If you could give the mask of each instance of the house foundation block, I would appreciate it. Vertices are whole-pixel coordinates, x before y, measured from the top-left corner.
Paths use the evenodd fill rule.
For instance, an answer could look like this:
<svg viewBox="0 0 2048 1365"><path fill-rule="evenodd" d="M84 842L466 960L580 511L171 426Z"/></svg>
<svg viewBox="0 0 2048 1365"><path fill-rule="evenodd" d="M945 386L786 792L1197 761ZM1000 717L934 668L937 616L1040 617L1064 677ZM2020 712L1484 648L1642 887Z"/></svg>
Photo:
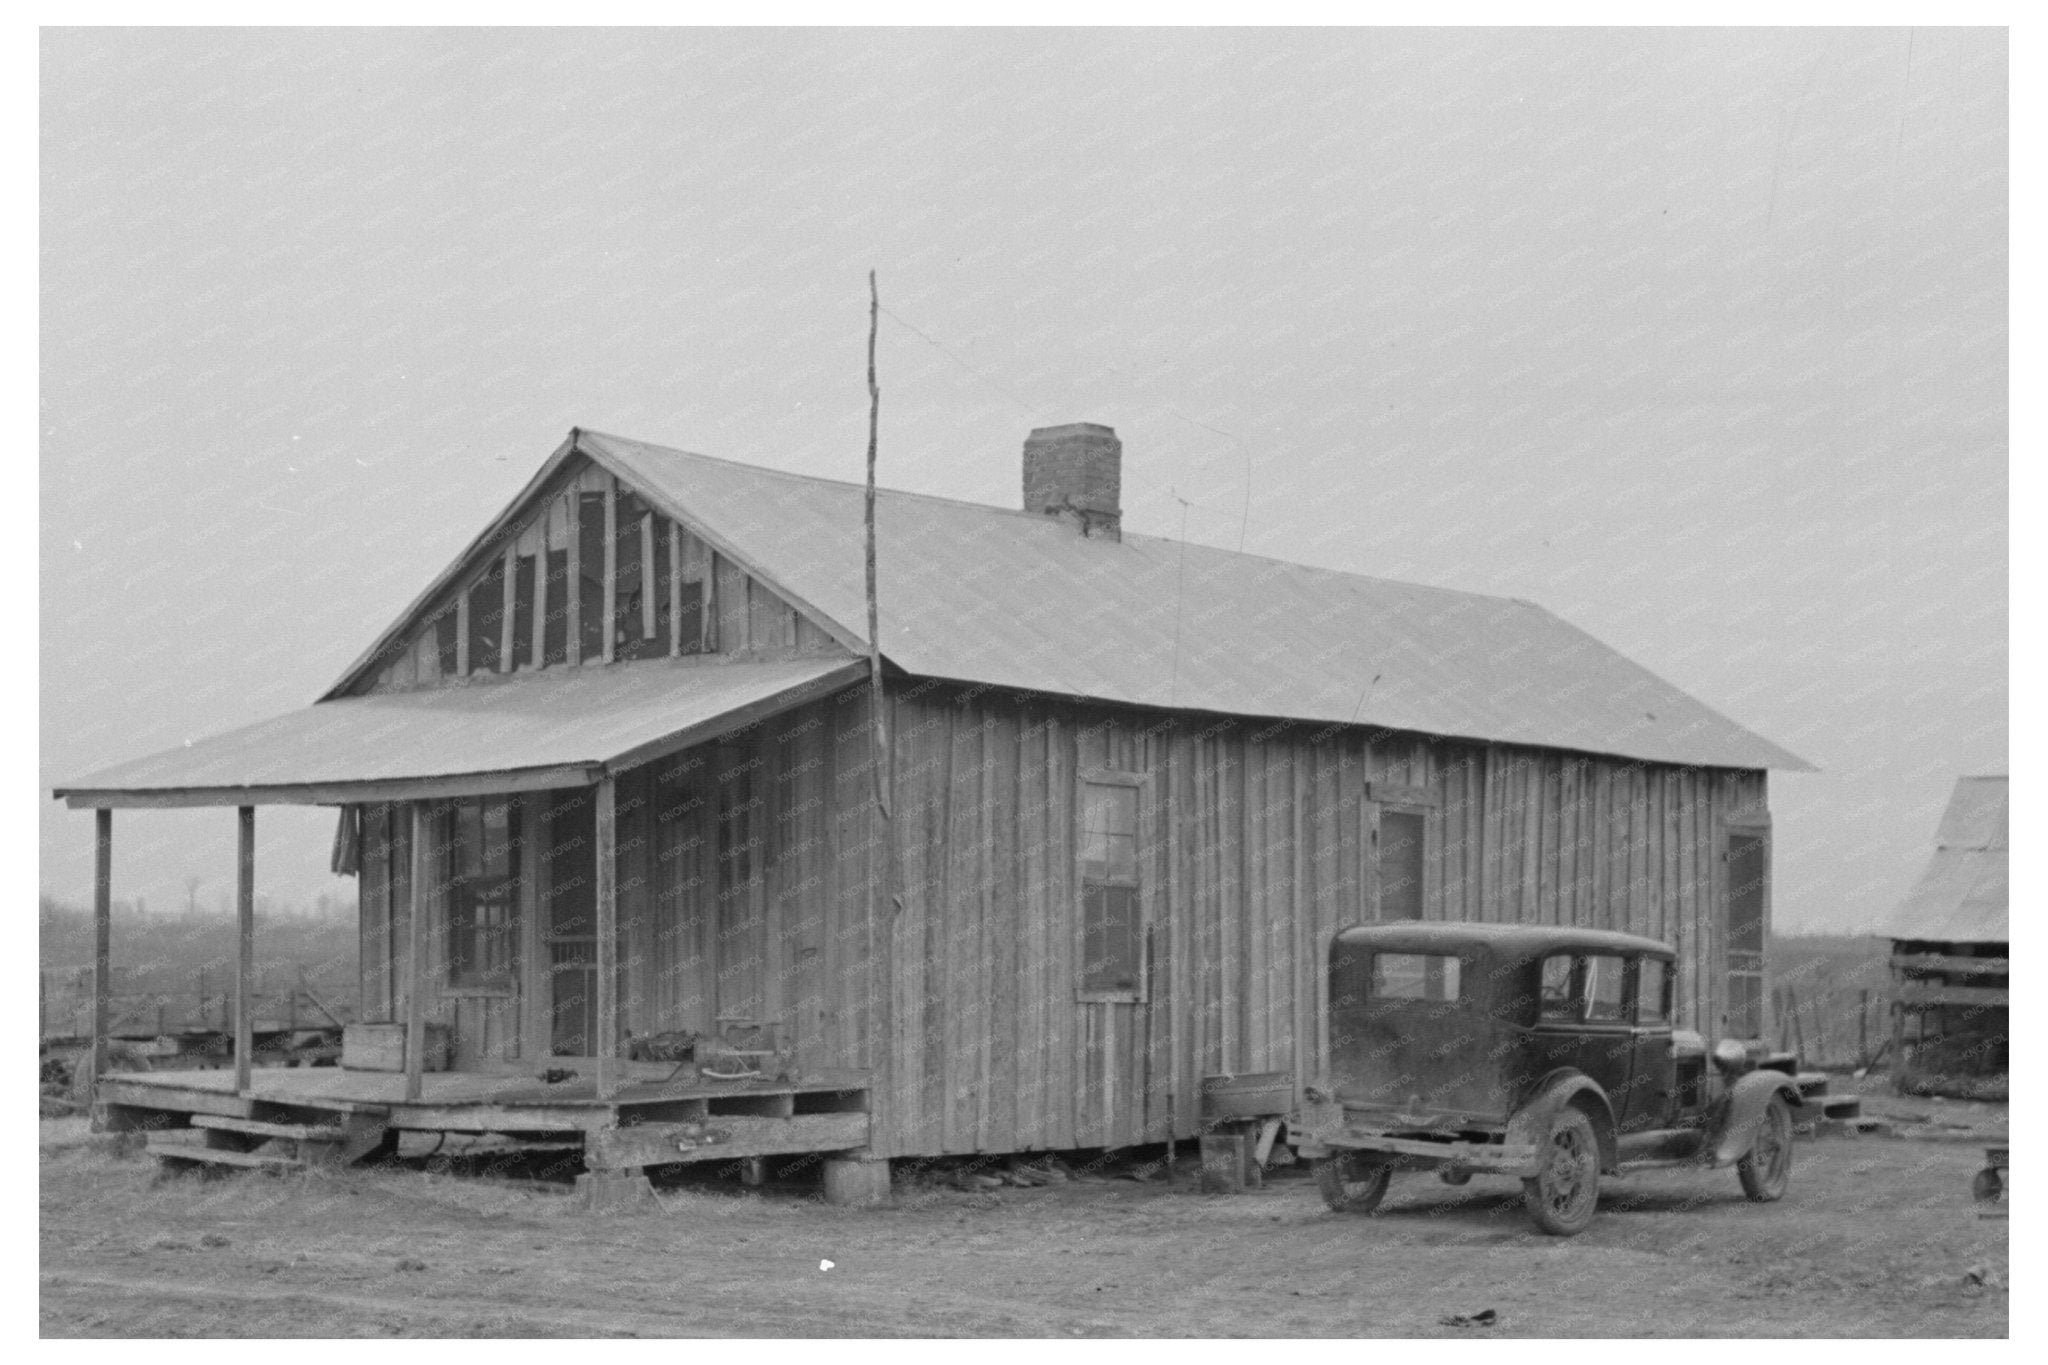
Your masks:
<svg viewBox="0 0 2048 1365"><path fill-rule="evenodd" d="M591 1172L579 1175L576 1182L578 1195L587 1210L594 1213L628 1213L654 1210L657 1206L651 1184L643 1171L621 1171Z"/></svg>
<svg viewBox="0 0 2048 1365"><path fill-rule="evenodd" d="M886 1159L860 1158L827 1158L823 1164L825 1200L829 1204L843 1206L858 1206L876 1203L887 1199L891 1189L890 1166Z"/></svg>
<svg viewBox="0 0 2048 1365"><path fill-rule="evenodd" d="M1200 1186L1204 1193L1242 1193L1257 1180L1252 1173L1252 1138L1243 1133L1211 1133L1200 1136L1201 1177Z"/></svg>

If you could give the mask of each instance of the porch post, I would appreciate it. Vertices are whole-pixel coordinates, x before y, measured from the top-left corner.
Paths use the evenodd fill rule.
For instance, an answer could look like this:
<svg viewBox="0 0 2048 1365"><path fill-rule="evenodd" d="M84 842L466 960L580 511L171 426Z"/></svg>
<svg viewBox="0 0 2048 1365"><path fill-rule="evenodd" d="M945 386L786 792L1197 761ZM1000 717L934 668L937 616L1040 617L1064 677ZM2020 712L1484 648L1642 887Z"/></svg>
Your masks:
<svg viewBox="0 0 2048 1365"><path fill-rule="evenodd" d="M97 807L94 913L95 943L90 1074L94 1087L106 1069L108 1060L108 1036L110 1024L112 809Z"/></svg>
<svg viewBox="0 0 2048 1365"><path fill-rule="evenodd" d="M255 812L253 806L241 806L238 812L238 949L234 1028L235 1086L237 1094L250 1090L253 1056L254 972L254 852Z"/></svg>
<svg viewBox="0 0 2048 1365"><path fill-rule="evenodd" d="M596 987L596 1042L597 1098L607 1099L617 1092L621 1081L617 1051L618 1029L617 969L616 824L615 779L607 775L597 783L595 797L595 886L597 982Z"/></svg>
<svg viewBox="0 0 2048 1365"><path fill-rule="evenodd" d="M409 894L411 902L408 915L406 981L406 1023L404 1065L404 1096L407 1101L418 1101L422 1095L426 1027L423 985L423 923L432 899L427 893L427 880L431 862L429 855L430 804L425 801L410 802L411 821Z"/></svg>

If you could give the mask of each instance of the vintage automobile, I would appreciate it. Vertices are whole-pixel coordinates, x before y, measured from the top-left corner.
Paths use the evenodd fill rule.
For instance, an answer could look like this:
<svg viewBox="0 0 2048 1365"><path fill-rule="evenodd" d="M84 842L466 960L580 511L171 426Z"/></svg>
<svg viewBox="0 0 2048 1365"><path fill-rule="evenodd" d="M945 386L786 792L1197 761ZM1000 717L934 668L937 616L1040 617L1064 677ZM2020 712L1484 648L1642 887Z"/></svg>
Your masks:
<svg viewBox="0 0 2048 1365"><path fill-rule="evenodd" d="M1658 941L1617 932L1546 926L1407 922L1350 928L1334 938L1329 961L1329 1074L1304 1090L1305 1103L1289 1124L1330 1208L1367 1213L1379 1207L1395 1170L1433 1169L1454 1185L1482 1172L1522 1178L1526 1208L1544 1232L1569 1236L1584 1230L1595 1214L1601 1177L1656 1167L1734 1165L1747 1197L1765 1203L1782 1197L1791 1173L1793 1112L1803 1098L1789 1073L1757 1066L1758 1049L1729 1038L1711 1048L1697 1031L1673 1027L1674 951Z"/></svg>

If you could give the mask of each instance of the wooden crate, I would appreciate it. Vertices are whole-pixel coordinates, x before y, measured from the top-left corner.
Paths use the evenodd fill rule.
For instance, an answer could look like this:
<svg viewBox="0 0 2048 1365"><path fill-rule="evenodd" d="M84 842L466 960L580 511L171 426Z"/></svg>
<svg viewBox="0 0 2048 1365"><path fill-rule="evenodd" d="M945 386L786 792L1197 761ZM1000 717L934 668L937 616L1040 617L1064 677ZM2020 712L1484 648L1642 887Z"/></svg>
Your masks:
<svg viewBox="0 0 2048 1365"><path fill-rule="evenodd" d="M341 1063L343 1068L370 1071L402 1072L405 1067L405 1047L406 1025L402 1023L351 1023L344 1027ZM425 1029L424 1070L431 1073L450 1069L452 1051L450 1033L446 1025L431 1022Z"/></svg>

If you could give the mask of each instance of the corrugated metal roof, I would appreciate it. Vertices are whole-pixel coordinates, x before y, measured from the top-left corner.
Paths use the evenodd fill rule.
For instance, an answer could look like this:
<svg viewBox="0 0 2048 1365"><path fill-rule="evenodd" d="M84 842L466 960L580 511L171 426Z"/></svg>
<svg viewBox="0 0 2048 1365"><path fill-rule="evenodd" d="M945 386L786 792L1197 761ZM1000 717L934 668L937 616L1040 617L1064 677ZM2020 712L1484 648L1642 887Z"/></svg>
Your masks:
<svg viewBox="0 0 2048 1365"><path fill-rule="evenodd" d="M1016 511L884 489L877 508L881 648L888 659L911 674L1139 705L1328 723L1349 723L1688 764L1811 771L1810 765L1718 713L1549 612L1527 602L1343 573L1144 535L1090 539L1056 520ZM577 446L672 514L724 542L768 584L829 617L846 636L865 643L862 490L858 485L776 472L584 430Z"/></svg>
<svg viewBox="0 0 2048 1365"><path fill-rule="evenodd" d="M1934 853L1919 880L1880 931L1882 937L1968 943L2009 942L2009 873L2008 862L2009 782L2006 776L1960 777L1939 825Z"/></svg>
<svg viewBox="0 0 2048 1365"><path fill-rule="evenodd" d="M651 748L685 735L714 733L737 713L761 716L833 690L863 673L865 663L838 656L765 662L657 661L592 668L562 668L453 686L333 700L91 774L56 789L75 804L99 804L93 794L120 793L130 796L195 792L213 794L208 804L228 804L222 793L246 792L257 798L288 788L427 781L484 774L541 776L570 768L576 781L594 781L610 765L627 766Z"/></svg>

